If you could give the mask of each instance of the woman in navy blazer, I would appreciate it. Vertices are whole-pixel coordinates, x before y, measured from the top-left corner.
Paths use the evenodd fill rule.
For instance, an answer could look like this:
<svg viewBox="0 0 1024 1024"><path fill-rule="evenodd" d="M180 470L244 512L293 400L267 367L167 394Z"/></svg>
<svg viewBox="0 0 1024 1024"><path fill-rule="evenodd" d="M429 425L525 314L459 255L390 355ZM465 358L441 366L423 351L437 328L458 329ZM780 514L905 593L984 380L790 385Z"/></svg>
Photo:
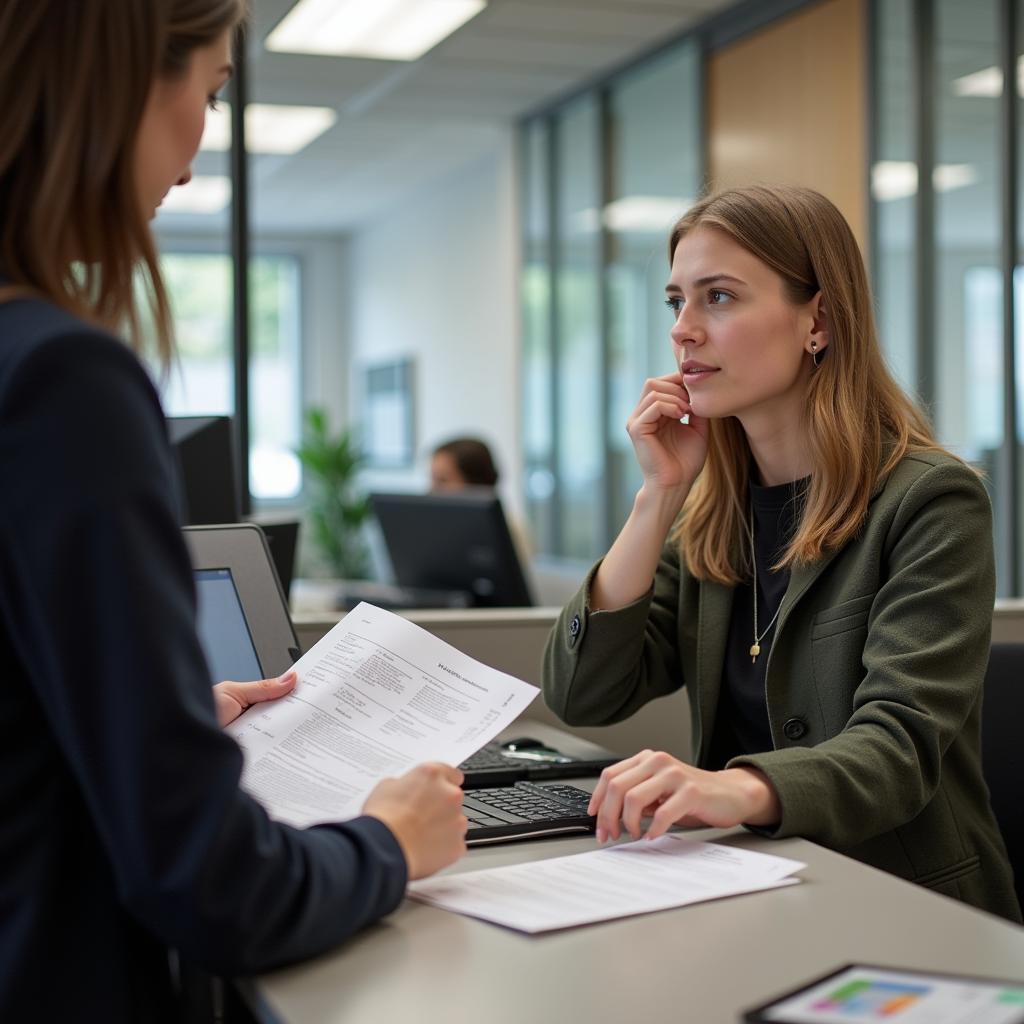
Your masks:
<svg viewBox="0 0 1024 1024"><path fill-rule="evenodd" d="M230 975L257 972L321 952L397 906L407 882L454 861L465 847L458 771L431 764L377 787L357 820L300 831L274 822L239 787L241 752L218 728L209 672L197 642L190 565L177 523L171 459L158 397L138 358L115 335L139 335L132 279L141 272L164 366L172 356L167 306L148 222L171 186L185 182L203 131L205 110L230 74L230 42L245 0L0 0L0 488L0 720L4 728L0 783L0 1020L181 1021L180 979L191 965ZM222 721L252 697L229 687L218 695Z"/></svg>

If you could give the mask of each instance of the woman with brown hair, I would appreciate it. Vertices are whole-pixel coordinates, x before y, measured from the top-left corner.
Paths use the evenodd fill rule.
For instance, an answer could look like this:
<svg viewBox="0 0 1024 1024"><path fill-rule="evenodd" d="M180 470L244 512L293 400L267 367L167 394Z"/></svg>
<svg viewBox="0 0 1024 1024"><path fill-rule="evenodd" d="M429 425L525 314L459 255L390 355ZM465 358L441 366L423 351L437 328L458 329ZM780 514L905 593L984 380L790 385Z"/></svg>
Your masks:
<svg viewBox="0 0 1024 1024"><path fill-rule="evenodd" d="M397 906L408 878L426 875L456 859L465 847L458 770L430 764L376 787L356 820L299 831L271 821L239 787L241 752L217 727L259 695L235 683L214 695L197 636L190 564L178 525L171 456L157 394L137 358L115 335L139 336L132 277L142 271L164 363L172 354L170 323L148 221L171 186L186 181L203 129L205 110L231 72L230 40L244 13L242 0L0 0L0 481L0 720L5 725L0 784L0 1020L145 1022L184 1020L182 980L199 967L223 974L248 974L319 953ZM271 696L289 688L288 678L270 683Z"/></svg>
<svg viewBox="0 0 1024 1024"><path fill-rule="evenodd" d="M430 467L431 493L455 492L470 487L496 488L499 474L489 447L484 441L474 437L455 437L437 446L432 450Z"/></svg>
<svg viewBox="0 0 1024 1024"><path fill-rule="evenodd" d="M988 655L995 581L990 503L977 473L937 445L925 420L890 377L880 353L864 266L851 230L832 202L806 188L754 187L725 191L698 202L677 224L670 239L667 301L674 318L671 341L678 372L649 381L627 425L644 477L632 511L617 540L564 611L547 645L544 696L567 723L593 725L622 720L649 700L686 686L692 717L693 765L646 750L605 771L592 800L600 840L626 832L655 838L673 824L745 825L775 836L801 835L886 870L1015 920L1021 920L1004 847L992 814L980 764L980 696Z"/></svg>

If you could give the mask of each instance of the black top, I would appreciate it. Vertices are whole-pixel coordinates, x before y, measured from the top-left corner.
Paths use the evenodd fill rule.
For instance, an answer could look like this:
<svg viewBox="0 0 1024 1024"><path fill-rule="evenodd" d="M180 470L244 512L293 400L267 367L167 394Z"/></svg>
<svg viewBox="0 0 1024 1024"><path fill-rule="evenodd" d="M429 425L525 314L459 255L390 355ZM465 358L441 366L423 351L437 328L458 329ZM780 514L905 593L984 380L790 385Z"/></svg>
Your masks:
<svg viewBox="0 0 1024 1024"><path fill-rule="evenodd" d="M226 975L254 973L324 951L399 904L407 880L404 859L394 836L381 822L368 818L301 831L270 821L260 806L238 788L241 751L217 726L208 671L196 637L192 573L175 512L171 457L158 398L141 364L122 344L41 301L0 303L0 720L3 724L0 793L0 1021L152 1022L176 1019L177 994L168 965L168 947L177 948L180 959Z"/></svg>
<svg viewBox="0 0 1024 1024"><path fill-rule="evenodd" d="M766 488L752 483L750 488L754 522L754 548L757 571L758 599L758 636L767 631L760 641L760 655L752 662L750 651L754 638L753 609L753 580L735 589L720 694L707 766L714 771L721 768L734 756L764 752L773 749L765 696L766 667L775 629L772 619L780 605L789 583L789 569L772 571L792 535L799 508L800 497L807 485L807 479Z"/></svg>

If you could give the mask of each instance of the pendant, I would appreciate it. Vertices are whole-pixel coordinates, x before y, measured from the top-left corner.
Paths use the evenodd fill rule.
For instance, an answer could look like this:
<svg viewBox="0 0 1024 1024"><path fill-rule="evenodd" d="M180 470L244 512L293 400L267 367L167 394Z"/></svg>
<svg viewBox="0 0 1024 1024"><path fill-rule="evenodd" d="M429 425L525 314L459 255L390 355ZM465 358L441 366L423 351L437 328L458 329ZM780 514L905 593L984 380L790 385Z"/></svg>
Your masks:
<svg viewBox="0 0 1024 1024"><path fill-rule="evenodd" d="M756 662L756 659L759 654L761 649L759 643L755 641L750 648L749 652L751 656L752 660L752 664Z"/></svg>

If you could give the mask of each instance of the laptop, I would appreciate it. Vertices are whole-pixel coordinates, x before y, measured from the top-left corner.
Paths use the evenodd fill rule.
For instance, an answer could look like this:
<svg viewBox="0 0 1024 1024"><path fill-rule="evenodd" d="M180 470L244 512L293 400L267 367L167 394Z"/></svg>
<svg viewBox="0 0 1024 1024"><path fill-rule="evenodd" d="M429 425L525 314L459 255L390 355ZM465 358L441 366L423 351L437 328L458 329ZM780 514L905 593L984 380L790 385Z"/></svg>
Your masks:
<svg viewBox="0 0 1024 1024"><path fill-rule="evenodd" d="M254 524L186 527L183 532L191 556L198 599L198 631L214 680L245 680L281 675L301 654L264 533ZM466 766L466 788L476 787L465 796L464 811L470 822L468 845L594 831L594 819L585 813L590 794L578 788L544 780L598 773L603 765L620 759L611 754L595 761L571 757L527 737L514 741L487 744Z"/></svg>
<svg viewBox="0 0 1024 1024"><path fill-rule="evenodd" d="M188 527L182 530L191 557L198 600L198 628L200 639L215 681L259 679L280 675L288 669L300 655L299 644L291 622L286 601L263 531L253 523Z"/></svg>

